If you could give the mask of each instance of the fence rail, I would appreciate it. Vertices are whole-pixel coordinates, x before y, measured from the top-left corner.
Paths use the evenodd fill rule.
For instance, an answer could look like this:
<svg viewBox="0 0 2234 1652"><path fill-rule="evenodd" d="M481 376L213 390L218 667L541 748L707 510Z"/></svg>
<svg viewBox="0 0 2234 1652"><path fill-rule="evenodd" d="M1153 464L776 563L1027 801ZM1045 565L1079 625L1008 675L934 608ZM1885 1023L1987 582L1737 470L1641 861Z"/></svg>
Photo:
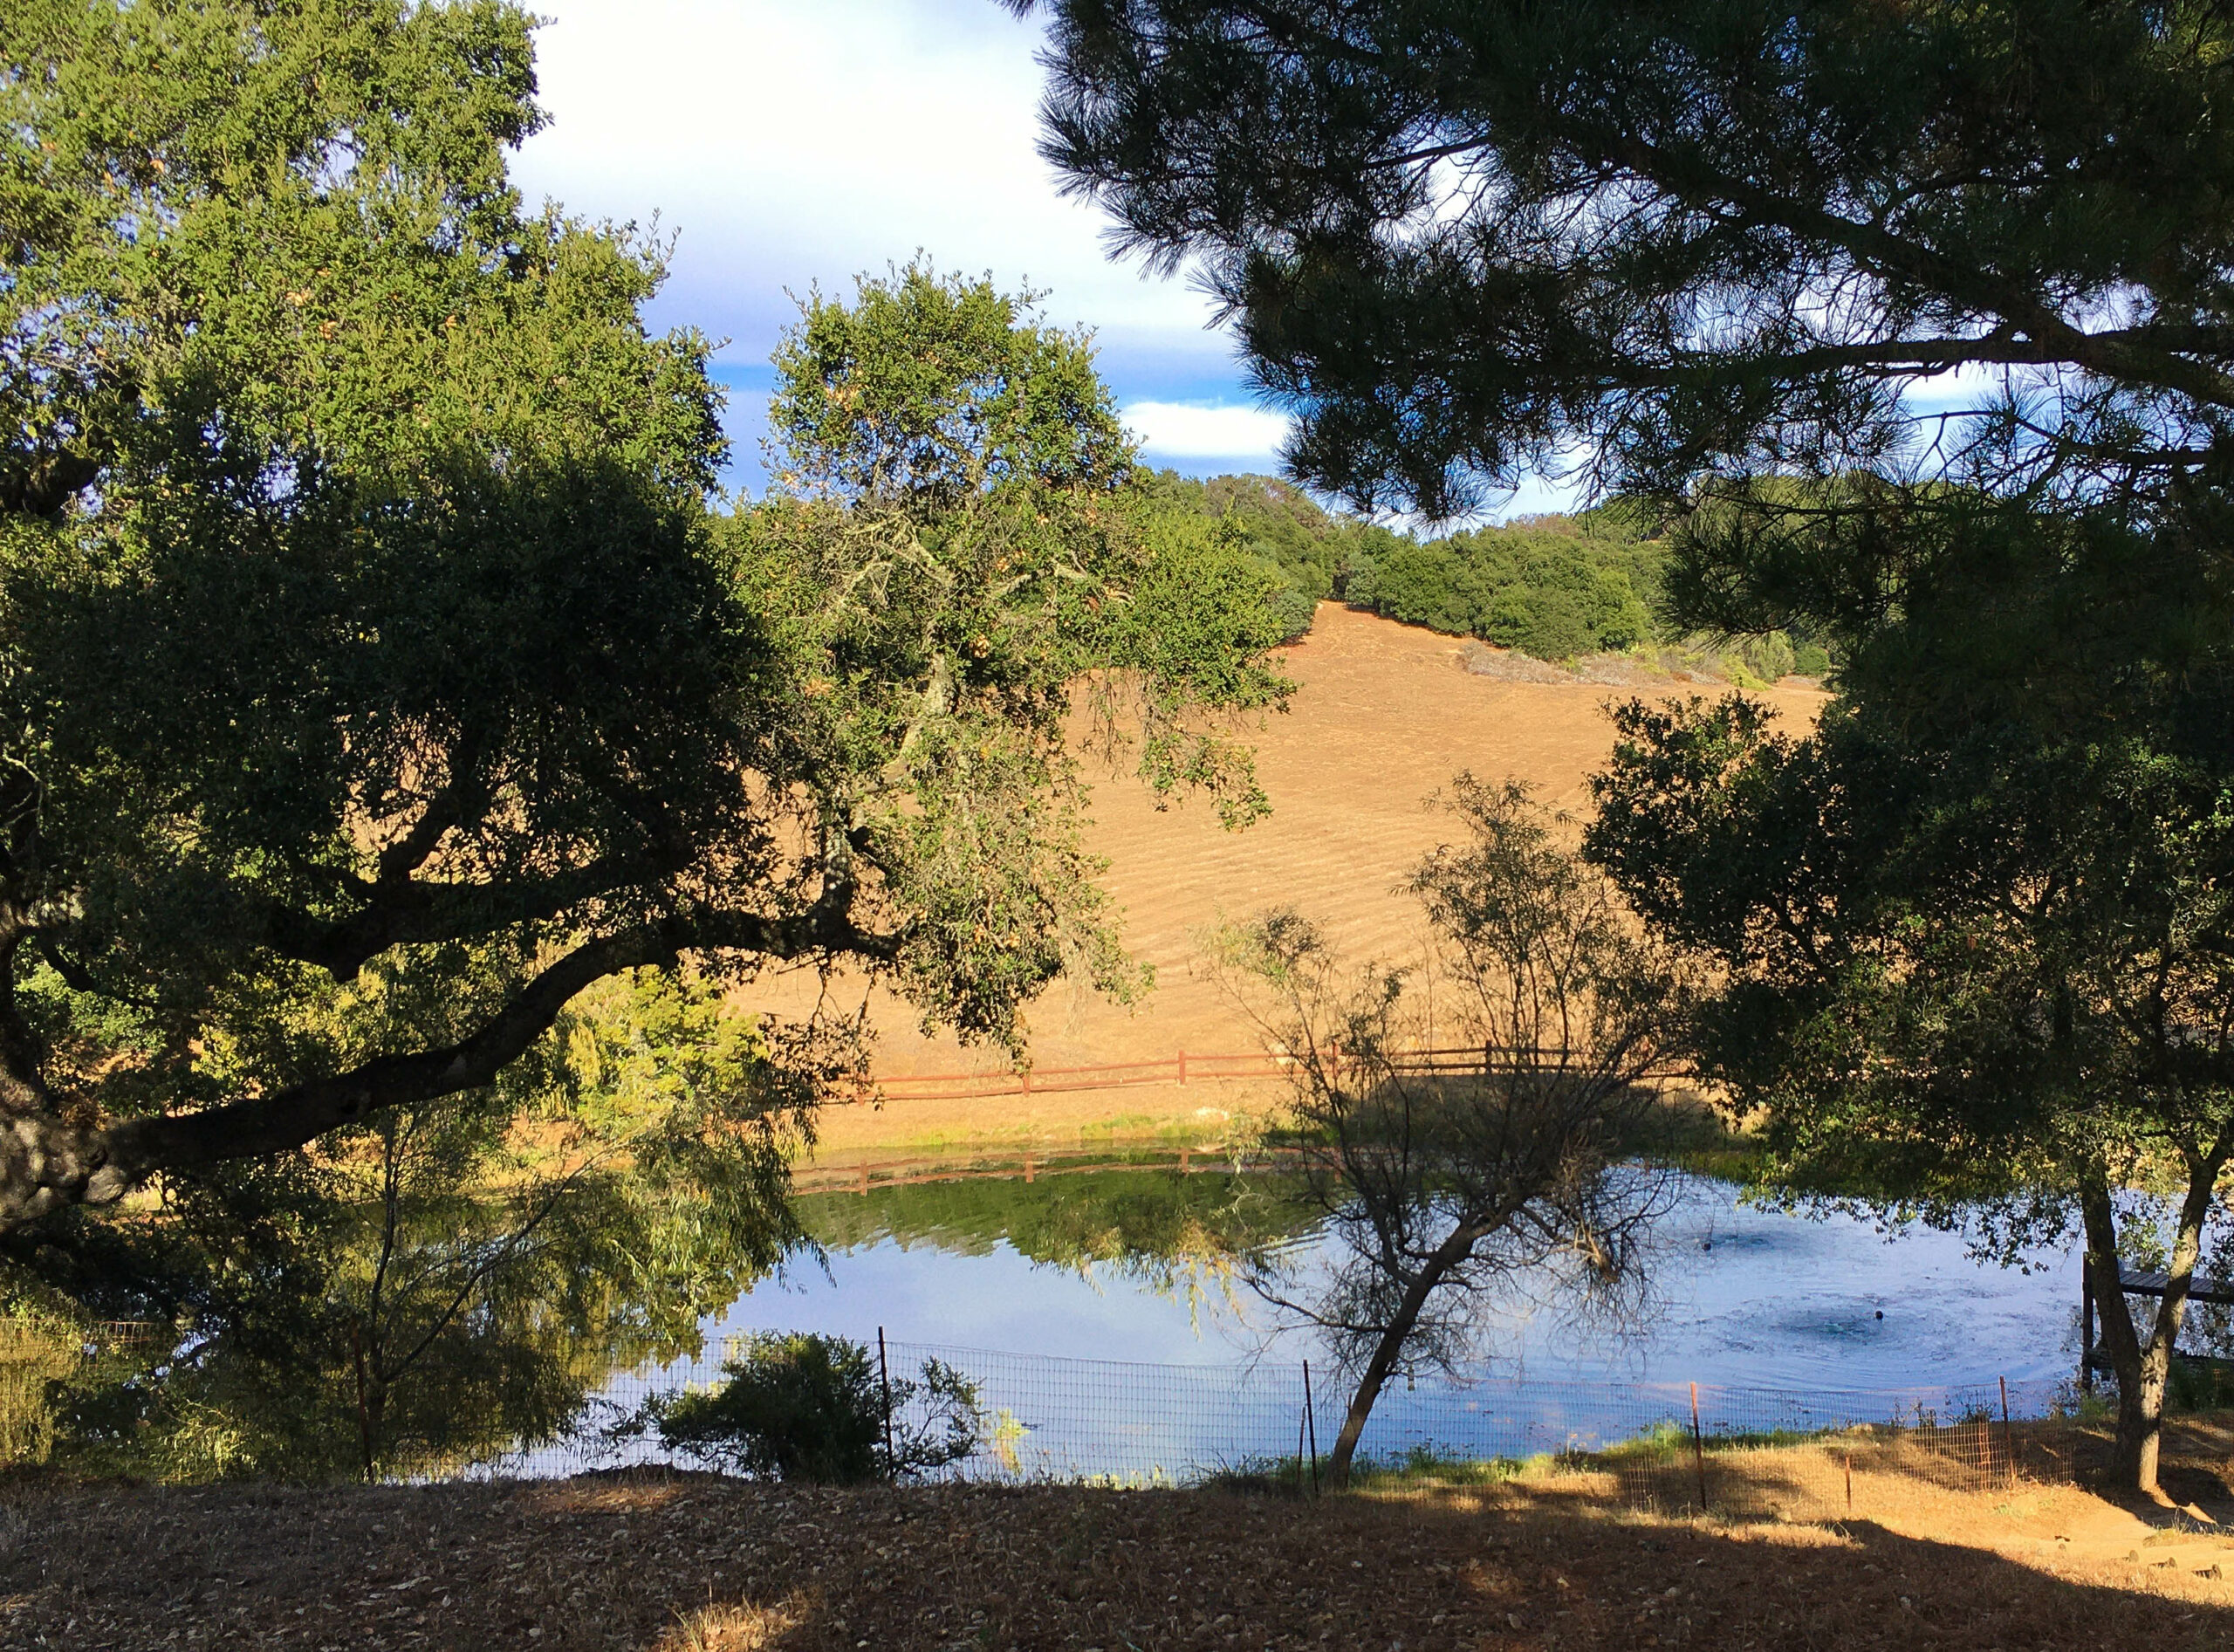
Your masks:
<svg viewBox="0 0 2234 1652"><path fill-rule="evenodd" d="M795 1169L791 1186L798 1193L850 1192L863 1196L880 1189L983 1179L1036 1181L1045 1177L1117 1171L1162 1170L1184 1175L1268 1171L1302 1162L1304 1152L1297 1148L1255 1145L1243 1155L1218 1148L1141 1148L1114 1151L1106 1148L1038 1148L977 1153L960 1161L952 1155L885 1160Z"/></svg>
<svg viewBox="0 0 2234 1652"><path fill-rule="evenodd" d="M857 1099L912 1101L1023 1096L1141 1086L1285 1078L1295 1073L1301 1057L1278 1050L1231 1052L1180 1052L1168 1058L1064 1067L1037 1067L1011 1072L957 1071L894 1074L874 1080ZM1424 1076L1532 1067L1564 1059L1564 1051L1478 1045L1412 1050L1383 1054L1375 1062L1385 1070ZM1338 1047L1323 1054L1329 1071L1339 1073L1346 1059Z"/></svg>

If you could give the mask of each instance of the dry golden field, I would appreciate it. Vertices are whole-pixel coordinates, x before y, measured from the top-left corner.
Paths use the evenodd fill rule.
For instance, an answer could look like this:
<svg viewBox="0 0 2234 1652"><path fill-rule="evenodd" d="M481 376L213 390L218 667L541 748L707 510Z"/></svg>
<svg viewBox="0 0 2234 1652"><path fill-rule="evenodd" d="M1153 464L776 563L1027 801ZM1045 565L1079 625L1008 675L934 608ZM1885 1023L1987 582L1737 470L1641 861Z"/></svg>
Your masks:
<svg viewBox="0 0 2234 1652"><path fill-rule="evenodd" d="M1463 641L1327 603L1308 638L1285 652L1299 692L1256 737L1260 772L1274 805L1271 818L1240 833L1222 831L1210 808L1185 803L1159 812L1140 787L1118 776L1097 784L1090 845L1110 863L1106 882L1122 910L1127 946L1156 970L1156 987L1143 1003L1127 1008L1060 984L1035 1007L1031 1024L1035 1062L1044 1069L1257 1048L1260 1040L1244 1013L1200 970L1196 937L1205 927L1286 903L1326 923L1339 944L1360 959L1402 956L1416 943L1416 908L1396 888L1410 867L1447 833L1444 820L1425 800L1463 770L1490 781L1518 777L1558 810L1586 807L1585 779L1611 749L1607 705L1641 694L1718 696L1721 686L1674 682L1649 689L1500 682L1469 674L1457 664ZM833 1162L880 1148L1024 1139L1057 1143L1098 1132L1216 1137L1226 1112L1263 1105L1264 1088L1237 1083L1092 1092L831 1110L823 1121L823 1157ZM1002 1066L997 1055L921 1036L903 1006L886 997L874 1003L881 1075ZM1764 694L1789 723L1811 722L1825 696L1791 686ZM797 1011L811 989L796 982L776 991L768 1006Z"/></svg>

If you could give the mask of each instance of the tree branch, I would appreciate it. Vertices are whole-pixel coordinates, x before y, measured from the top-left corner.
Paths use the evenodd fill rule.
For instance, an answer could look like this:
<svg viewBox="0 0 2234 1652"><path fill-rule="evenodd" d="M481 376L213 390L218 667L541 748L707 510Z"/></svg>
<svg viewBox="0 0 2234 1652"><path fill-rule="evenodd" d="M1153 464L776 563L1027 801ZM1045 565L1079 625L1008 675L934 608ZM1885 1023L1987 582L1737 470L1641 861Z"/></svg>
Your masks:
<svg viewBox="0 0 2234 1652"><path fill-rule="evenodd" d="M681 915L583 943L552 963L468 1038L443 1048L378 1057L350 1071L190 1113L128 1119L101 1128L76 1128L46 1110L0 1121L0 1230L71 1203L112 1203L154 1173L287 1151L396 1105L432 1100L485 1086L539 1038L575 996L599 978L633 967L666 963L685 951L740 951L783 959L839 953L881 961L896 956L902 936L860 929L850 921L851 885L833 884L812 907L790 917L724 911Z"/></svg>

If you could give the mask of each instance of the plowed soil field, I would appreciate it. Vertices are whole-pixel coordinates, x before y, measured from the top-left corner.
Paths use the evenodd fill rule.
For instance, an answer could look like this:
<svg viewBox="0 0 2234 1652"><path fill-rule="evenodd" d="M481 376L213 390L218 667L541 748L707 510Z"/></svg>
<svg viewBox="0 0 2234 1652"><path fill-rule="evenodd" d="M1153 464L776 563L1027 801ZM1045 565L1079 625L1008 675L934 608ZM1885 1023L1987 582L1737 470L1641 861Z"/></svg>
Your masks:
<svg viewBox="0 0 2234 1652"><path fill-rule="evenodd" d="M1426 801L1463 771L1490 782L1517 777L1556 810L1586 809L1586 776L1602 764L1613 744L1607 706L1636 696L1720 696L1722 685L1673 680L1646 689L1502 682L1469 674L1458 664L1463 641L1326 603L1307 638L1284 652L1298 689L1288 712L1271 718L1254 741L1273 815L1244 832L1226 832L1201 801L1156 810L1141 787L1118 775L1097 783L1090 846L1110 862L1106 883L1122 909L1127 945L1157 971L1155 991L1129 1008L1060 984L1034 1007L1031 1028L1035 1063L1047 1069L1258 1049L1262 1039L1244 1013L1203 970L1198 937L1206 928L1285 903L1317 920L1357 961L1403 956L1417 946L1418 908L1397 887L1422 854L1449 835L1449 820ZM1059 1140L1100 1124L1124 1134L1212 1134L1223 1113L1263 1102L1265 1086L1238 1084L1114 1090L833 1110L825 1121L825 1156L881 1146L1018 1138ZM905 1006L882 995L873 1000L880 1075L1005 1068L997 1055L921 1035ZM1761 694L1792 726L1812 723L1826 696L1809 687L1778 687ZM798 982L778 989L768 1007L797 1011L810 990Z"/></svg>

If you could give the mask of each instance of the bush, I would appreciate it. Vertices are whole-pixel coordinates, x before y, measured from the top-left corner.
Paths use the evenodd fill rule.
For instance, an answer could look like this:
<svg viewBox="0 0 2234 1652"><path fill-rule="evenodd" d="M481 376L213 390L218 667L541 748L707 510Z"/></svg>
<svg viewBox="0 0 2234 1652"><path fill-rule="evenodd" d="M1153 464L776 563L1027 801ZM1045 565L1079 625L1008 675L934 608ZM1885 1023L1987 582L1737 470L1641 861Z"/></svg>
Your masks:
<svg viewBox="0 0 2234 1652"><path fill-rule="evenodd" d="M1280 588L1271 603L1285 640L1292 640L1310 631L1319 601L1344 592L1353 569L1370 566L1380 552L1409 543L1390 531L1353 517L1329 512L1294 485L1275 477L1245 475L1196 480L1167 470L1144 477L1141 485L1147 495L1174 518L1200 518L1218 524L1234 546L1275 572Z"/></svg>
<svg viewBox="0 0 2234 1652"><path fill-rule="evenodd" d="M1733 651L1747 674L1761 683L1773 683L1795 669L1796 654L1789 640L1783 632L1775 632L1742 639Z"/></svg>
<svg viewBox="0 0 2234 1652"><path fill-rule="evenodd" d="M1540 518L1421 543L1387 534L1384 540L1358 540L1343 566L1340 589L1347 600L1391 618L1454 634L1468 634L1545 660L1558 661L1595 651L1627 651L1654 641L1655 630L1649 603L1658 592L1662 554L1656 544L1638 539L1624 518L1595 513L1588 518Z"/></svg>
<svg viewBox="0 0 2234 1652"><path fill-rule="evenodd" d="M819 1333L764 1333L752 1335L723 1368L729 1380L718 1388L653 1399L645 1416L666 1445L693 1457L757 1477L828 1484L852 1484L918 1474L967 1458L977 1450L985 1420L976 1384L937 1360L926 1360L916 1379L894 1379L889 1385L890 1451L887 1452L887 1398L876 1364L865 1345Z"/></svg>

